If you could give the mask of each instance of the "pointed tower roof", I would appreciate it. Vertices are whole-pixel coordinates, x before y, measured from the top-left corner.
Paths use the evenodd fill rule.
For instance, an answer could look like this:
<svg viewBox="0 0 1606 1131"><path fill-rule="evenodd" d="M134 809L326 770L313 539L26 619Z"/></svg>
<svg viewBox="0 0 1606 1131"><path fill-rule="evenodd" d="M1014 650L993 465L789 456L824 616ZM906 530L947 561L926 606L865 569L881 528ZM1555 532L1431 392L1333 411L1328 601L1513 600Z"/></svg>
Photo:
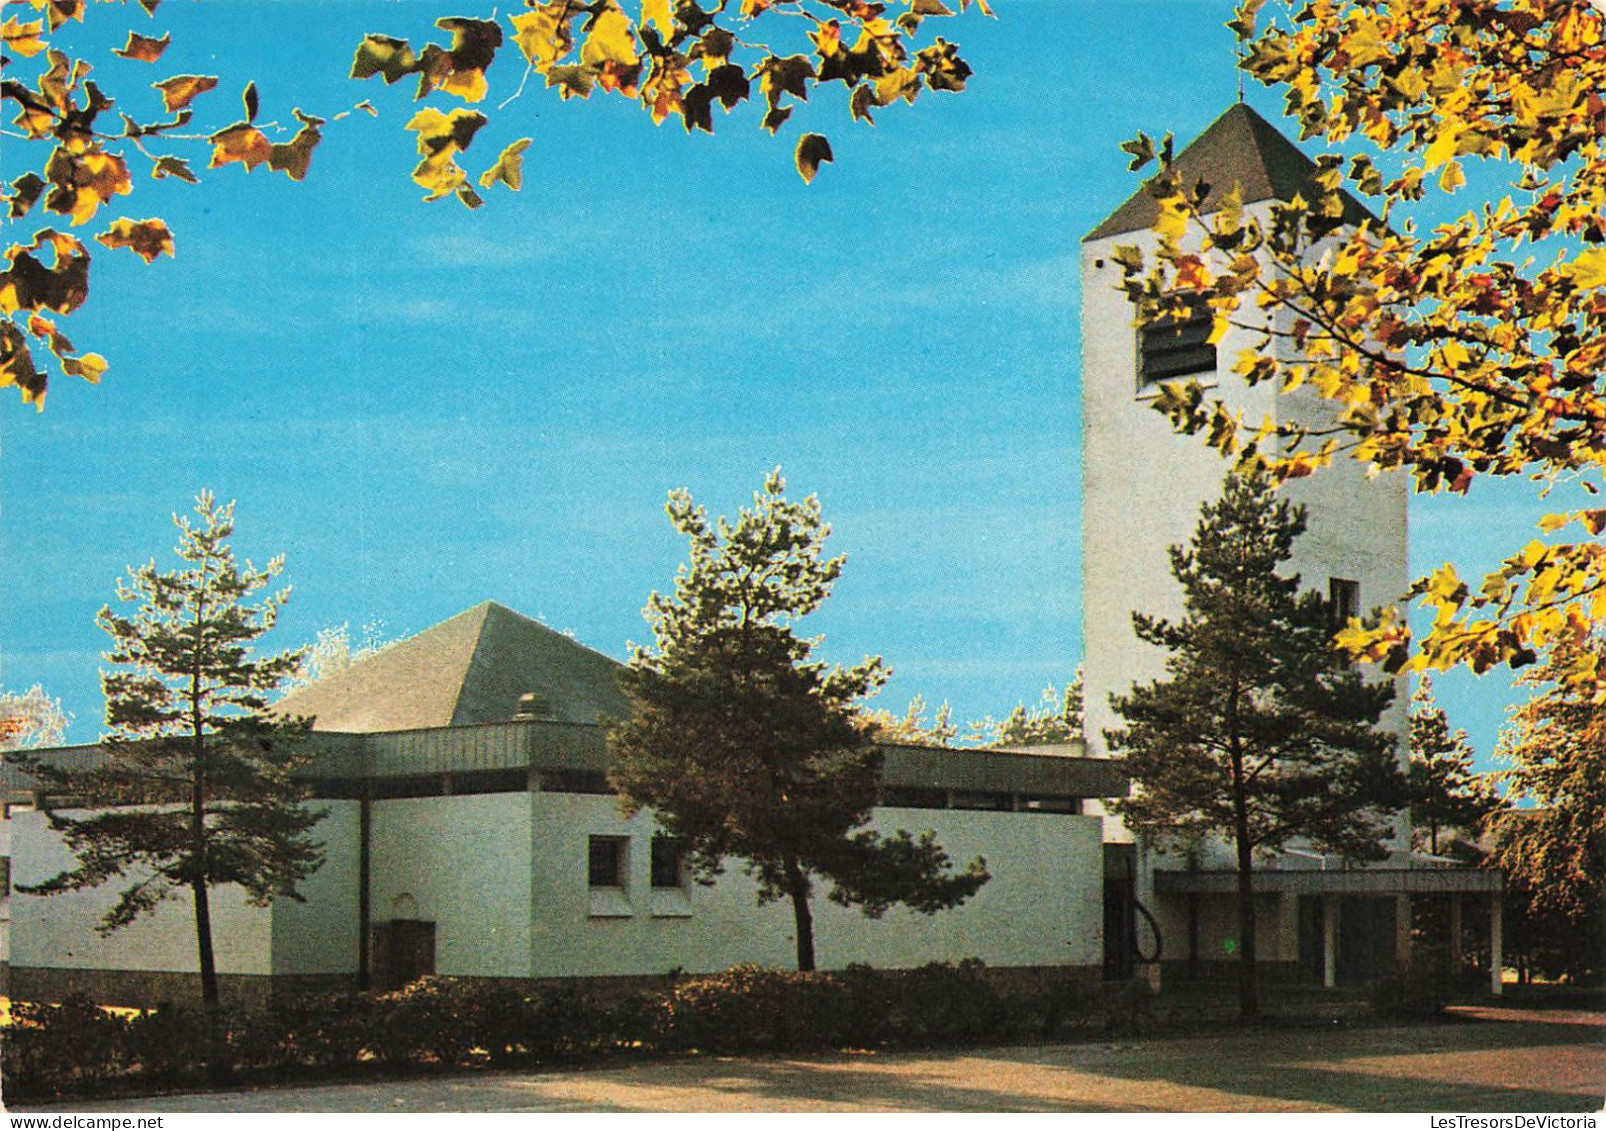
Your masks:
<svg viewBox="0 0 1606 1131"><path fill-rule="evenodd" d="M1297 192L1312 200L1311 178L1316 171L1315 163L1268 121L1245 103L1235 103L1179 154L1175 163L1187 185L1203 180L1211 187L1204 206L1207 214L1235 183L1241 186L1243 204L1269 200L1291 201ZM1083 239L1088 241L1150 228L1157 216L1157 204L1145 185ZM1359 202L1345 192L1345 222L1356 223L1370 215Z"/></svg>
<svg viewBox="0 0 1606 1131"><path fill-rule="evenodd" d="M315 730L370 732L453 726L513 719L522 696L533 693L540 700L540 716L570 722L595 722L601 716L623 717L628 705L615 679L620 663L495 602L485 602L359 661L331 677L291 694L274 706L280 714L315 717Z"/></svg>

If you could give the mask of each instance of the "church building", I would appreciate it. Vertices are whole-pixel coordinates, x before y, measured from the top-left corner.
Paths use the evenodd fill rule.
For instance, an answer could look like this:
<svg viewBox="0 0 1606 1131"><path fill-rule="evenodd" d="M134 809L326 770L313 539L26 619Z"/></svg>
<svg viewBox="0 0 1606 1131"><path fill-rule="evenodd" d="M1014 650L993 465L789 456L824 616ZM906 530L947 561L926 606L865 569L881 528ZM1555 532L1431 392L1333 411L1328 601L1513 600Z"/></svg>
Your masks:
<svg viewBox="0 0 1606 1131"><path fill-rule="evenodd" d="M647 811L626 818L609 788L604 720L626 714L614 660L507 608L487 601L286 698L278 710L315 719L312 784L325 860L294 900L252 908L238 890L219 889L212 902L217 960L225 996L248 1001L311 989L399 986L424 973L491 979L654 978L752 963L786 967L794 954L790 907L758 904L756 883L735 862L712 887L696 884ZM875 828L931 831L956 862L983 856L992 879L962 907L927 917L896 908L878 921L817 899L816 942L823 969L861 963L893 968L972 958L1025 977L1170 978L1218 974L1237 946L1233 875L1224 845L1186 861L1130 837L1107 808L1129 788L1120 762L1104 748L1112 695L1163 674L1163 656L1133 635L1132 611L1177 617L1182 596L1168 569L1167 547L1189 540L1202 502L1219 496L1226 464L1197 439L1176 436L1150 403L1164 380L1195 377L1256 418L1319 420L1332 408L1309 391L1244 386L1230 366L1252 331L1235 329L1215 345L1201 332L1161 350L1134 321L1113 253L1126 243L1153 248L1154 201L1141 190L1084 238L1081 254L1086 745L1023 752L887 745ZM1362 866L1292 848L1264 861L1258 876L1260 955L1275 975L1320 984L1367 981L1410 955L1414 911L1442 906L1458 947L1465 906L1489 926L1493 991L1500 990L1500 876L1413 853L1403 817L1384 862ZM95 931L118 886L44 898L16 892L71 865L26 780L6 768L0 840L0 950L13 998L52 1000L79 989L106 1003L142 1004L191 996L198 980L191 907L182 897L110 936ZM1342 462L1286 489L1310 514L1292 567L1345 613L1397 601L1407 587L1407 482ZM1178 157L1185 175L1223 192L1236 183L1251 214L1303 190L1315 169L1310 159L1247 105L1234 105ZM1405 680L1384 720L1407 758ZM61 761L93 764L98 746L45 752Z"/></svg>

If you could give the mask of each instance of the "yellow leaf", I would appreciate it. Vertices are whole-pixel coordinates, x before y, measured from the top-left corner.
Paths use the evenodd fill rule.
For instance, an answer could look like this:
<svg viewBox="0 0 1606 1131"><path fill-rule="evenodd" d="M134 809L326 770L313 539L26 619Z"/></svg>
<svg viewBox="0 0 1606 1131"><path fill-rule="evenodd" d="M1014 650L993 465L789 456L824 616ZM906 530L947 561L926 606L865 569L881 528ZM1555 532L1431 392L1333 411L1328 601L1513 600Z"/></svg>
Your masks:
<svg viewBox="0 0 1606 1131"><path fill-rule="evenodd" d="M1597 248L1580 253L1567 264L1565 269L1579 287L1588 288L1606 286L1606 249Z"/></svg>
<svg viewBox="0 0 1606 1131"><path fill-rule="evenodd" d="M425 201L440 199L457 191L466 184L466 174L454 159L455 147L449 145L425 157L415 169L412 175L416 183L428 190Z"/></svg>
<svg viewBox="0 0 1606 1131"><path fill-rule="evenodd" d="M63 372L69 375L80 377L92 384L98 384L102 375L108 367L106 359L97 353L88 353L77 357L62 358L61 365Z"/></svg>
<svg viewBox="0 0 1606 1131"><path fill-rule="evenodd" d="M581 53L581 63L599 66L612 62L630 67L638 61L632 23L624 13L616 8L608 8L598 14L590 24Z"/></svg>
<svg viewBox="0 0 1606 1131"><path fill-rule="evenodd" d="M417 133L417 145L420 155L427 157L445 151L467 149L476 133L488 120L479 112L460 108L444 113L431 107L426 107L416 113L404 128Z"/></svg>
<svg viewBox="0 0 1606 1131"><path fill-rule="evenodd" d="M507 185L511 190L518 191L522 186L522 174L523 154L531 143L531 139L523 138L512 143L501 152L496 163L479 177L479 182L482 187L489 188L499 181Z"/></svg>
<svg viewBox="0 0 1606 1131"><path fill-rule="evenodd" d="M180 75L151 85L161 92L166 110L170 113L188 106L191 101L200 94L215 88L218 82L217 78L210 76Z"/></svg>
<svg viewBox="0 0 1606 1131"><path fill-rule="evenodd" d="M649 23L655 27L664 41L668 41L674 35L675 25L670 0L642 0L642 23Z"/></svg>
<svg viewBox="0 0 1606 1131"><path fill-rule="evenodd" d="M1180 196L1161 198L1153 228L1163 240L1174 242L1180 241L1185 234L1188 214Z"/></svg>
<svg viewBox="0 0 1606 1131"><path fill-rule="evenodd" d="M795 153L796 166L805 183L811 183L815 176L821 163L834 161L830 144L823 135L808 133L800 137Z"/></svg>
<svg viewBox="0 0 1606 1131"><path fill-rule="evenodd" d="M243 164L248 172L271 158L273 147L267 137L259 130L245 123L238 123L208 137L215 147L209 167L214 168L237 162Z"/></svg>
<svg viewBox="0 0 1606 1131"><path fill-rule="evenodd" d="M515 31L514 40L515 44L538 73L544 76L552 65L567 55L572 48L571 20L578 12L560 0L527 13L508 17Z"/></svg>
<svg viewBox="0 0 1606 1131"><path fill-rule="evenodd" d="M1453 123L1447 123L1442 126L1435 140L1425 151L1423 159L1423 172L1431 172L1455 156L1462 128Z"/></svg>
<svg viewBox="0 0 1606 1131"><path fill-rule="evenodd" d="M73 202L70 213L74 225L86 222L93 217L98 208L115 195L132 193L132 183L125 162L117 155L93 150L74 161L72 168Z"/></svg>
<svg viewBox="0 0 1606 1131"><path fill-rule="evenodd" d="M97 237L99 242L111 249L128 248L149 263L163 253L176 258L174 240L166 224L159 219L136 221L126 218L120 218L104 233Z"/></svg>
<svg viewBox="0 0 1606 1131"><path fill-rule="evenodd" d="M469 69L459 71L455 70L437 82L436 88L459 97L469 102L482 101L488 91L488 81L483 70Z"/></svg>
<svg viewBox="0 0 1606 1131"><path fill-rule="evenodd" d="M148 62L156 62L172 41L170 33L159 39L143 36L130 31L126 45L122 48L112 50L114 55L135 61Z"/></svg>
<svg viewBox="0 0 1606 1131"><path fill-rule="evenodd" d="M12 17L0 26L0 40L6 49L25 57L31 57L45 49L46 44L40 37L43 30L43 21L35 21L25 24Z"/></svg>

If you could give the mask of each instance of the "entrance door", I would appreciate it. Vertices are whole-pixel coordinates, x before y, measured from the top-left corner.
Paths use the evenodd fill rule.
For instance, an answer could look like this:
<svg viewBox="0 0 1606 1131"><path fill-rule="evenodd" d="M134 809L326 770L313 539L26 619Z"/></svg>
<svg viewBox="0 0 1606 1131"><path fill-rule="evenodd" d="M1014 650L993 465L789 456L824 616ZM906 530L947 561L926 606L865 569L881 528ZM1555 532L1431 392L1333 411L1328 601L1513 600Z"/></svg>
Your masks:
<svg viewBox="0 0 1606 1131"><path fill-rule="evenodd" d="M431 921L398 919L376 924L374 930L374 953L375 981L378 988L385 991L398 989L435 972L435 923Z"/></svg>
<svg viewBox="0 0 1606 1131"><path fill-rule="evenodd" d="M1131 979L1135 973L1134 897L1132 880L1125 878L1106 878L1104 885L1103 940L1104 944L1104 979L1110 981L1125 981Z"/></svg>

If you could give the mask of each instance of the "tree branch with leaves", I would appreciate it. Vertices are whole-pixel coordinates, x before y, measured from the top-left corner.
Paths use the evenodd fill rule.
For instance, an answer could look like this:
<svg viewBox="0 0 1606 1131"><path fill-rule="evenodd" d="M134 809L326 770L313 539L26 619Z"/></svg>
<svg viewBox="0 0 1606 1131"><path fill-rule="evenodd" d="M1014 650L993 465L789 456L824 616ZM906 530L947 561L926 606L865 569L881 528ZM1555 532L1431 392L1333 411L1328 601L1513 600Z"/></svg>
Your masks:
<svg viewBox="0 0 1606 1131"><path fill-rule="evenodd" d="M1246 0L1232 24L1244 44L1243 70L1279 90L1305 138L1326 142L1309 193L1272 203L1266 219L1249 216L1228 187L1189 182L1146 137L1129 144L1136 169L1160 156L1161 170L1148 188L1158 203L1158 249L1151 258L1123 248L1124 285L1147 317L1180 289L1193 292L1215 312L1217 339L1231 325L1254 327L1261 340L1240 353L1233 368L1250 384L1309 385L1338 406L1334 428L1314 431L1296 422L1248 419L1194 381L1167 385L1154 403L1180 431L1198 434L1244 469L1264 469L1278 480L1307 475L1342 455L1377 469L1406 469L1419 492L1467 492L1480 477L1526 477L1546 496L1558 489L1598 495L1606 473L1606 173L1606 13L1584 0L1323 0L1265 8L1264 0ZM1418 669L1523 667L1606 619L1606 509L1588 506L1549 514L1534 537L1474 586L1448 564L1416 582L1409 592L1435 619L1417 642L1397 617L1368 628L1354 624L1342 639L1355 655ZM1506 174L1513 191L1430 226L1414 216L1428 202L1446 204L1464 188L1473 162ZM1567 648L1573 678L1606 700L1606 674L1588 649Z"/></svg>
<svg viewBox="0 0 1606 1131"><path fill-rule="evenodd" d="M756 98L766 106L762 127L778 133L812 92L840 83L851 119L873 125L873 113L900 102L914 103L921 91L960 92L972 72L951 42L924 37L927 20L955 15L941 0L742 0L705 9L692 0L632 0L629 11L616 0L530 0L524 11L501 17L445 16L434 21L448 40L414 49L408 40L380 34L367 35L355 48L350 77L392 83L415 78L414 101L430 100L407 119L420 158L411 175L431 201L453 196L472 208L483 204L482 189L521 189L528 136L509 143L473 182L459 160L489 119L479 108L491 93L487 71L508 45L524 69L499 109L521 98L532 76L567 100L601 91L639 102L657 124L675 118L688 131L714 132L713 106L728 114ZM292 108L293 125L261 120L258 85L248 79L241 88L241 114L203 118L223 80L212 74L165 73L160 63L173 37L134 31L103 60L70 48L72 25L110 18L98 8L121 0L0 0L0 103L15 114L1 130L9 184L0 187L0 221L11 227L36 209L61 219L0 241L0 387L17 386L24 401L42 408L51 378L58 374L98 382L109 366L105 355L79 349L60 325L88 301L94 242L152 261L177 254L177 237L162 217L117 216L91 239L75 232L136 191L138 173L196 186L205 172L236 164L247 173L262 168L302 181L330 122L377 109L366 99L327 118ZM834 156L824 133L806 132L798 139L793 158L805 182ZM154 20L161 0L135 0L147 20Z"/></svg>

